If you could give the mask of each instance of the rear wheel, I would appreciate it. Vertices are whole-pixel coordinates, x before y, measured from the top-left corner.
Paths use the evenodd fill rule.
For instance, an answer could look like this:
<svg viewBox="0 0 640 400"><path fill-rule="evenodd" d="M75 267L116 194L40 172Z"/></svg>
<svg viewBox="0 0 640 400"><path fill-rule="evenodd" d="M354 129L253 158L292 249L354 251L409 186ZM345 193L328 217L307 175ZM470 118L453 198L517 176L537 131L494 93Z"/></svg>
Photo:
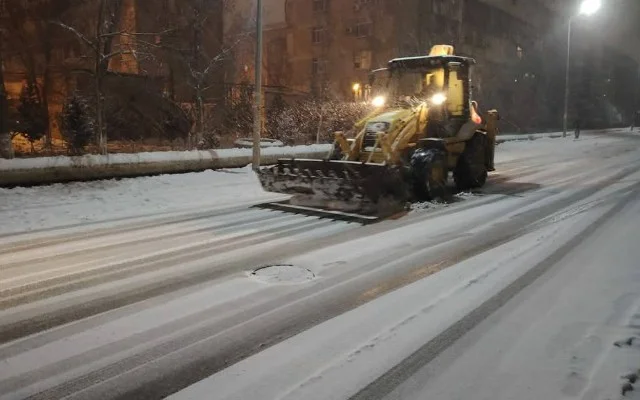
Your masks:
<svg viewBox="0 0 640 400"><path fill-rule="evenodd" d="M446 185L448 174L446 163L446 153L441 150L435 149L420 149L415 151L411 158L411 168L414 191L418 200L431 200L445 197L446 193Z"/></svg>
<svg viewBox="0 0 640 400"><path fill-rule="evenodd" d="M461 190L467 190L481 187L485 185L488 176L488 172L486 162L486 158L488 143L488 139L484 133L478 132L467 142L465 150L459 158L457 165L454 171L454 179L457 187Z"/></svg>

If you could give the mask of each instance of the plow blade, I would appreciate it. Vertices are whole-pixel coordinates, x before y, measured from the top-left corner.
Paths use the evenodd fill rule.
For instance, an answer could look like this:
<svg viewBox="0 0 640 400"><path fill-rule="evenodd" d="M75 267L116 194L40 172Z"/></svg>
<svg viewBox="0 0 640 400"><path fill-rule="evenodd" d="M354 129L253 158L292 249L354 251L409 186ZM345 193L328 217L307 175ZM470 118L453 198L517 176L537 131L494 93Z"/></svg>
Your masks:
<svg viewBox="0 0 640 400"><path fill-rule="evenodd" d="M265 191L293 195L290 205L348 213L352 213L383 218L403 211L409 199L409 191L402 170L380 164L366 164L357 162L325 160L281 160L274 166L262 168L257 175Z"/></svg>

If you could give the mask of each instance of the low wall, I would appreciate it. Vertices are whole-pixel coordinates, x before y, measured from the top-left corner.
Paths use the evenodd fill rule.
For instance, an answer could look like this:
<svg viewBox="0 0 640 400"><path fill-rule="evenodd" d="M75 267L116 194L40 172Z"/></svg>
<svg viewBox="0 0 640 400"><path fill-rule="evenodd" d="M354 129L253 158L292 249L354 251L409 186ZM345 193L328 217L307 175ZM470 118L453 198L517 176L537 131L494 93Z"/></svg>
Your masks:
<svg viewBox="0 0 640 400"><path fill-rule="evenodd" d="M252 149L244 148L203 151L165 152L157 152L126 154L114 154L105 156L89 155L78 157L49 157L14 159L0 159L0 187L25 186L66 182L168 174L173 174L203 171L209 169L236 168L243 167L251 163ZM261 165L273 164L280 158L303 158L320 159L328 157L332 149L333 144L318 144L318 145L283 147L268 147L261 150ZM555 132L551 133L512 135L498 135L497 143L512 141L562 137L562 133ZM629 128L619 129L584 131L584 133L594 134L627 133ZM572 137L574 132L570 132L568 136Z"/></svg>
<svg viewBox="0 0 640 400"><path fill-rule="evenodd" d="M239 168L250 164L252 160L252 149L223 149L221 150L174 152L158 152L127 154L115 154L103 156L95 155L88 155L76 157L48 157L17 159L0 159L0 187L25 186L67 182L167 174L172 174L203 171L208 169ZM267 165L275 163L279 158L327 158L333 145L310 145L289 147L267 148L261 150L261 164Z"/></svg>

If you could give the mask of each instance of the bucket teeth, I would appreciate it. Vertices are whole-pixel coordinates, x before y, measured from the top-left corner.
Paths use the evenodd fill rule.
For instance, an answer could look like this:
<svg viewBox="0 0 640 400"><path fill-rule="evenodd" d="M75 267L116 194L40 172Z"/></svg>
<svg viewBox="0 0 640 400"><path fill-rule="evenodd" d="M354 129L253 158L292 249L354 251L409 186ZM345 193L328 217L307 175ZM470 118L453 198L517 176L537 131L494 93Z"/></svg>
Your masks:
<svg viewBox="0 0 640 400"><path fill-rule="evenodd" d="M258 176L263 187L267 191L293 195L292 203L309 207L378 216L402 211L408 199L409 188L400 170L377 164L366 164L342 161L306 160L280 160L277 166L264 168L259 171Z"/></svg>

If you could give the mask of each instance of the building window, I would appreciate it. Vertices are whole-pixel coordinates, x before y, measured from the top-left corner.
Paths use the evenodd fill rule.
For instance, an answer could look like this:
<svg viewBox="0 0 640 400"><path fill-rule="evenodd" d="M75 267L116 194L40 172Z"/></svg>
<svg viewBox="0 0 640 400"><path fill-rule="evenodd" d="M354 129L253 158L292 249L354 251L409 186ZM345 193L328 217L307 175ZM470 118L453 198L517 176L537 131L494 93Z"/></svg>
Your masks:
<svg viewBox="0 0 640 400"><path fill-rule="evenodd" d="M362 70L370 70L372 62L372 52L369 50L364 50L355 53L354 58L354 68Z"/></svg>
<svg viewBox="0 0 640 400"><path fill-rule="evenodd" d="M326 61L317 58L313 58L312 61L312 74L315 76L319 75L323 75L326 71Z"/></svg>
<svg viewBox="0 0 640 400"><path fill-rule="evenodd" d="M354 0L354 11L359 11L366 6L376 3L377 3L377 0Z"/></svg>
<svg viewBox="0 0 640 400"><path fill-rule="evenodd" d="M519 45L517 45L516 48L517 57L520 59L522 59L524 55L524 51L522 47Z"/></svg>
<svg viewBox="0 0 640 400"><path fill-rule="evenodd" d="M313 11L315 12L319 12L326 11L327 7L327 1L329 0L312 0L313 4Z"/></svg>
<svg viewBox="0 0 640 400"><path fill-rule="evenodd" d="M325 40L326 31L324 28L320 27L314 27L312 30L312 43L317 44L323 43Z"/></svg>
<svg viewBox="0 0 640 400"><path fill-rule="evenodd" d="M355 29L355 33L357 37L367 37L372 35L373 28L373 24L369 21L363 20L357 22Z"/></svg>

